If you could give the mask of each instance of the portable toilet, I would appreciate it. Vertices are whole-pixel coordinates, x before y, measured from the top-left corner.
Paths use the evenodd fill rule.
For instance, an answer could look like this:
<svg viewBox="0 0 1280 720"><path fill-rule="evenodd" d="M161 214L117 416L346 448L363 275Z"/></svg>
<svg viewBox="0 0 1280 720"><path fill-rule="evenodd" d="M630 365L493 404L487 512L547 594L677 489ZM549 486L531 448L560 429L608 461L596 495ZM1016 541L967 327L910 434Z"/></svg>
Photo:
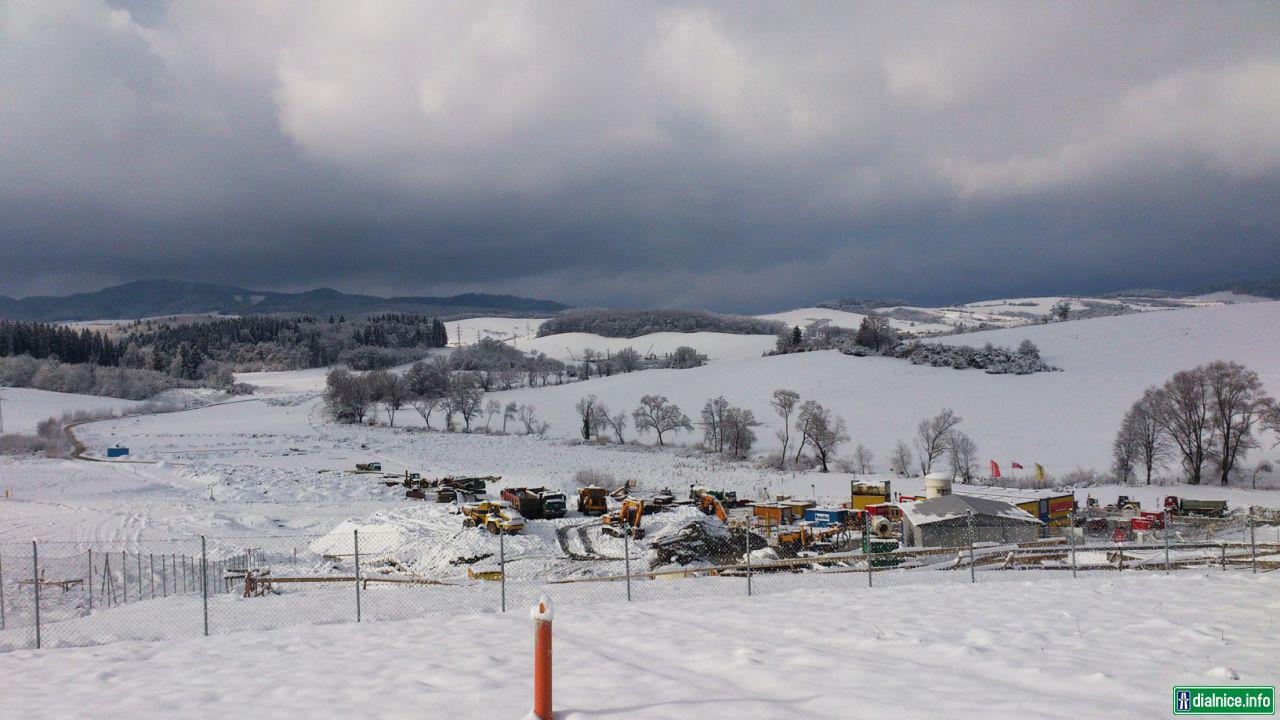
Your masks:
<svg viewBox="0 0 1280 720"><path fill-rule="evenodd" d="M127 447L117 446L115 447L107 448L107 458L114 458L127 456L131 453Z"/></svg>

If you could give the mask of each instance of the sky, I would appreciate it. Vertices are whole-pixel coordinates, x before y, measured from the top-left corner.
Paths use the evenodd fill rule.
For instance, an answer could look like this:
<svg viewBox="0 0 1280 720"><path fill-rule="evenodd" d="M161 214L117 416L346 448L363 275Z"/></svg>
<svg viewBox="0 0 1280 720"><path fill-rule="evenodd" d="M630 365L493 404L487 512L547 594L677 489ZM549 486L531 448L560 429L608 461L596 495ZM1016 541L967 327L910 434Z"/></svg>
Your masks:
<svg viewBox="0 0 1280 720"><path fill-rule="evenodd" d="M871 3L670 2L166 2L162 0L0 0L0 295L65 294L143 278L176 278L286 291L326 286L349 292L431 295L470 291L505 292L583 305L690 307L758 313L843 297L898 297L921 303L1152 287L1186 289L1228 279L1280 276L1280 2Z"/></svg>

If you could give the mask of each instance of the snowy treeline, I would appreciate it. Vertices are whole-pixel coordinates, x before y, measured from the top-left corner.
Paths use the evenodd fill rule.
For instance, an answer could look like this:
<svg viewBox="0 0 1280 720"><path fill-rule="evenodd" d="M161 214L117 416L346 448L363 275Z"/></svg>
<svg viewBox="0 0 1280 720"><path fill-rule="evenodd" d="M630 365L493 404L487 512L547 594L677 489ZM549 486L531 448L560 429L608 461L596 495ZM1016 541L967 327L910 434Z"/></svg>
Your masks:
<svg viewBox="0 0 1280 720"><path fill-rule="evenodd" d="M989 374L1027 374L1058 370L1040 359L1038 348L1027 339L1016 350L987 344L980 348L958 345L948 345L910 341L897 344L882 354L908 360L914 364L926 364L938 367L950 367L956 369L980 369ZM860 345L842 347L840 351L853 355L870 355L872 351Z"/></svg>
<svg viewBox="0 0 1280 720"><path fill-rule="evenodd" d="M1280 435L1280 405L1266 393L1256 372L1233 362L1216 361L1190 370L1178 372L1161 386L1148 388L1125 415L1113 446L1113 472L1119 482L1126 482L1137 474L1151 485L1153 473L1172 461L1180 464L1189 484L1200 484L1206 474L1215 474L1223 486L1234 476L1248 475L1255 484L1259 475L1272 470L1265 461L1250 469L1240 467L1250 450L1262 446L1261 433L1268 430Z"/></svg>
<svg viewBox="0 0 1280 720"><path fill-rule="evenodd" d="M714 332L734 334L775 334L783 328L781 323L750 317L724 315L703 311L681 310L619 310L592 308L584 308L565 311L540 325L538 337L564 333L579 332L617 338L631 338L658 332Z"/></svg>
<svg viewBox="0 0 1280 720"><path fill-rule="evenodd" d="M24 355L18 357L0 358L0 386L33 388L41 390L137 400L147 399L165 390L180 386L191 386L195 383L182 381L168 374L146 369L100 366L88 363L61 363L54 359L37 359Z"/></svg>
<svg viewBox="0 0 1280 720"><path fill-rule="evenodd" d="M802 330L799 326L779 332L774 355L836 348L846 355L861 356L880 355L908 360L912 363L959 369L980 369L992 374L1026 374L1056 370L1041 359L1038 348L1028 340L1023 342L1016 350L986 345L980 348L923 342L915 340L901 340L901 334L893 328L884 316L870 315L863 319L856 331L833 326L825 321L814 322Z"/></svg>
<svg viewBox="0 0 1280 720"><path fill-rule="evenodd" d="M120 342L127 347L121 360L122 365L168 371L178 357L194 357L188 364L196 368L206 360L230 364L236 372L288 370L328 366L340 361L358 369L373 369L401 364L423 356L426 349L443 347L448 343L445 327L438 318L412 314L392 313L351 320L341 316L334 318L260 316L233 318L139 321L127 328L128 335Z"/></svg>

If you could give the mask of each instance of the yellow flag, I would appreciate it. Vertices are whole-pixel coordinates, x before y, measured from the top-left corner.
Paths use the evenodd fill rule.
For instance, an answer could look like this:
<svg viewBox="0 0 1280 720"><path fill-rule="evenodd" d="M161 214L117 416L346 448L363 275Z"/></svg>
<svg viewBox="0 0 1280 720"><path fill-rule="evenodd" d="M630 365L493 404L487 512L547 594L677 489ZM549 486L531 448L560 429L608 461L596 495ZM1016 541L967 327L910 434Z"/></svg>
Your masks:
<svg viewBox="0 0 1280 720"><path fill-rule="evenodd" d="M1035 463L1036 475L1036 480L1045 480L1045 472L1043 466L1038 463Z"/></svg>

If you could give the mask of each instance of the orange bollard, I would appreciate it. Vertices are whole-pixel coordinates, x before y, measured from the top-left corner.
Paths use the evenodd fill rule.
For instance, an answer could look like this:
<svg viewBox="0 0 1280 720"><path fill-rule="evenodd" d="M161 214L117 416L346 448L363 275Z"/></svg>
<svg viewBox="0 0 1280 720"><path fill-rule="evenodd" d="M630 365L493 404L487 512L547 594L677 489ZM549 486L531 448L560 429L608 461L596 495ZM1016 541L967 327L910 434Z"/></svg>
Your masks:
<svg viewBox="0 0 1280 720"><path fill-rule="evenodd" d="M535 623L534 676L534 696L533 715L542 720L552 720L553 715L552 704L552 632L553 610L549 599L544 594L531 609L530 614Z"/></svg>

